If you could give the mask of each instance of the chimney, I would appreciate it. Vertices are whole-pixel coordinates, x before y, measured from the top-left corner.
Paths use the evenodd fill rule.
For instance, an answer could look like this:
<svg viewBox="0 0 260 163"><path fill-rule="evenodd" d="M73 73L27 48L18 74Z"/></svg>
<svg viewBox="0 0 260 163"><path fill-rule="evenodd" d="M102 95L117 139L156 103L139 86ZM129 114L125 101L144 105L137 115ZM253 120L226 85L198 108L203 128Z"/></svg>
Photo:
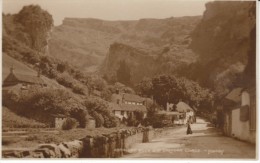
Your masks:
<svg viewBox="0 0 260 163"><path fill-rule="evenodd" d="M170 105L167 101L166 106L166 110L168 113L169 109L170 106L168 105Z"/></svg>
<svg viewBox="0 0 260 163"><path fill-rule="evenodd" d="M10 69L10 73L13 74L14 70L13 64Z"/></svg>

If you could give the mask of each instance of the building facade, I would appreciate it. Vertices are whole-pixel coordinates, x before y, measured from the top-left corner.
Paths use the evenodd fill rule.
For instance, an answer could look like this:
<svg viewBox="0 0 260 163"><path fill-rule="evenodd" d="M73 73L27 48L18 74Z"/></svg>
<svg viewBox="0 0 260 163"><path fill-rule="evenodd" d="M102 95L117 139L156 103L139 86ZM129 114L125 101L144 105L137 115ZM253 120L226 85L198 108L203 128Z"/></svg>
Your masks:
<svg viewBox="0 0 260 163"><path fill-rule="evenodd" d="M147 114L146 101L146 99L141 97L140 96L126 93L121 93L117 92L117 93L112 95L112 103L108 104L110 105L110 108L115 115L116 116L121 120L129 118L131 116L135 116L137 112L142 112L143 114L143 118L145 118Z"/></svg>
<svg viewBox="0 0 260 163"><path fill-rule="evenodd" d="M224 122L223 131L225 135L230 136L237 139L254 143L256 142L256 109L255 100L256 100L254 91L241 88L237 88L233 90L225 97L224 108L223 106L224 114Z"/></svg>

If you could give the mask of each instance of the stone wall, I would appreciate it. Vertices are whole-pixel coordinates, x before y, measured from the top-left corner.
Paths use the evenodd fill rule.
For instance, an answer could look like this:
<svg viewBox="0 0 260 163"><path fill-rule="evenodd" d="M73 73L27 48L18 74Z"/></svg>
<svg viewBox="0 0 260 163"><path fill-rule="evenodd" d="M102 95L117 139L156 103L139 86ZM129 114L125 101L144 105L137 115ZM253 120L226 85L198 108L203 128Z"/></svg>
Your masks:
<svg viewBox="0 0 260 163"><path fill-rule="evenodd" d="M106 135L101 135L94 137L87 136L81 139L68 142L64 142L59 144L40 144L36 149L20 150L3 150L2 153L3 158L116 158L120 157L125 154L127 154L127 149L130 149L134 144L139 143L145 143L157 137L164 135L169 134L169 132L172 128L163 129L141 128L133 128L135 129L122 130Z"/></svg>

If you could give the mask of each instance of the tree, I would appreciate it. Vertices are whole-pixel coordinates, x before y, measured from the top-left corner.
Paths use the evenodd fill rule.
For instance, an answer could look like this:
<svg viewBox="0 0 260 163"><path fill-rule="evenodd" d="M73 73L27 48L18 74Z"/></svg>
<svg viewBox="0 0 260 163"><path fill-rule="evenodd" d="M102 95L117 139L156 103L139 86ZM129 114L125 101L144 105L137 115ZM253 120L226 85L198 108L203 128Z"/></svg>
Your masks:
<svg viewBox="0 0 260 163"><path fill-rule="evenodd" d="M183 92L175 77L173 76L162 75L152 79L153 87L153 96L159 105L161 105L165 106L167 102L176 103L181 99L185 98Z"/></svg>
<svg viewBox="0 0 260 163"><path fill-rule="evenodd" d="M152 78L151 80L147 79L144 80L140 82L138 86L141 91L143 95L152 95L157 103L165 107L166 103L168 102L176 104L181 100L186 102L190 105L198 106L203 104L207 106L207 107L204 108L208 108L208 105L212 102L214 95L210 90L202 87L196 82L182 77L178 77L167 75L163 75Z"/></svg>
<svg viewBox="0 0 260 163"><path fill-rule="evenodd" d="M20 23L25 27L26 31L26 33L28 33L30 37L31 43L30 47L39 52L43 52L46 45L47 45L48 33L52 27L53 25L53 19L51 15L46 11L41 9L42 8L38 5L31 5L27 6L24 6L20 12L15 16L15 20Z"/></svg>
<svg viewBox="0 0 260 163"><path fill-rule="evenodd" d="M115 115L111 113L106 102L102 100L99 100L94 98L90 98L85 100L84 104L87 109L89 113L96 121L96 127L102 127L100 126L109 127L116 127L117 125L117 123Z"/></svg>
<svg viewBox="0 0 260 163"><path fill-rule="evenodd" d="M127 64L123 59L121 62L120 60L120 65L117 71L117 77L118 81L124 84L129 86L130 84L131 86L131 74L130 69Z"/></svg>
<svg viewBox="0 0 260 163"><path fill-rule="evenodd" d="M153 87L152 79L150 78L144 77L142 80L137 86L138 91L143 95L145 95L149 97L152 95Z"/></svg>

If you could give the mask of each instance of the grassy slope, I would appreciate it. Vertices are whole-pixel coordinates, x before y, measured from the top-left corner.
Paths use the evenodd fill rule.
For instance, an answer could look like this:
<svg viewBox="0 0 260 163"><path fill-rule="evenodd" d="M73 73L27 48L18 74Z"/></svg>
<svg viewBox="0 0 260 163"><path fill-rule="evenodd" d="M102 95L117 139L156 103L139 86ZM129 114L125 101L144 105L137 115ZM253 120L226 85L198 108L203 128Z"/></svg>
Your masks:
<svg viewBox="0 0 260 163"><path fill-rule="evenodd" d="M37 72L31 68L21 62L18 61L4 53L3 53L2 57L3 61L2 68L2 80L4 80L8 75L10 71L10 67L13 65L15 69L14 72L14 73L26 75L36 76L37 74ZM11 111L12 108L7 108L3 107L3 127L34 127L42 123L37 122L33 120L28 119L17 114ZM71 90L59 84L54 80L52 80L44 76L42 76L42 78L49 87L56 89L66 89L70 91L72 91ZM76 94L75 97L80 98Z"/></svg>
<svg viewBox="0 0 260 163"><path fill-rule="evenodd" d="M17 128L21 127L23 128L27 127L31 128L36 127L43 127L46 126L42 123L38 122L34 120L23 117L20 116L13 112L9 109L6 107L2 107L2 128L6 128L13 127Z"/></svg>

